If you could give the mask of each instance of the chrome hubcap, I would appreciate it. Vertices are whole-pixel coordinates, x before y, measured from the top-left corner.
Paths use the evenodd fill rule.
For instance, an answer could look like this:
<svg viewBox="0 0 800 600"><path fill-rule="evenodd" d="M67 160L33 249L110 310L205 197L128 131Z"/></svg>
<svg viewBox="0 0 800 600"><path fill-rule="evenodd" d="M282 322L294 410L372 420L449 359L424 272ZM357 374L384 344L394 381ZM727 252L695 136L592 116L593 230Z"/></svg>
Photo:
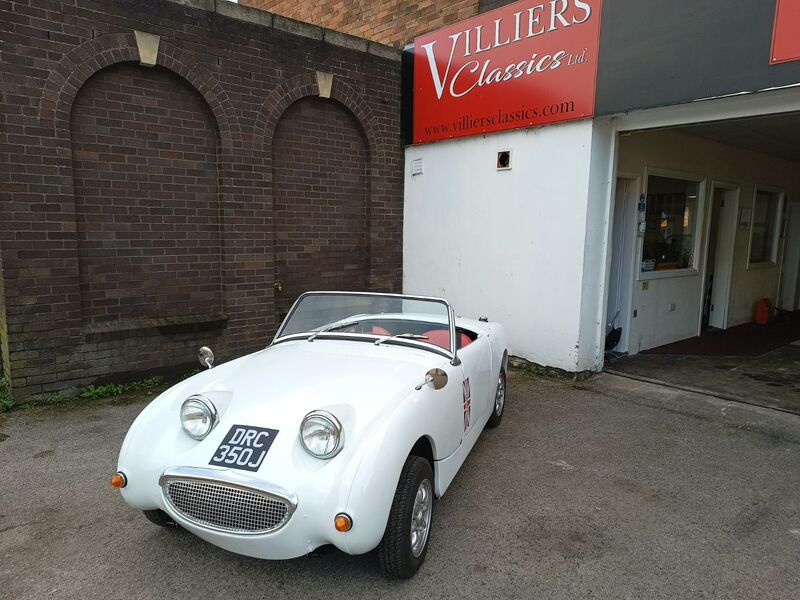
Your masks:
<svg viewBox="0 0 800 600"><path fill-rule="evenodd" d="M412 554L416 559L420 556L425 547L430 530L433 498L430 480L426 479L421 482L416 494L413 507L411 523L411 550Z"/></svg>
<svg viewBox="0 0 800 600"><path fill-rule="evenodd" d="M502 374L499 376L495 400L495 414L500 415L503 410L505 399L505 380Z"/></svg>

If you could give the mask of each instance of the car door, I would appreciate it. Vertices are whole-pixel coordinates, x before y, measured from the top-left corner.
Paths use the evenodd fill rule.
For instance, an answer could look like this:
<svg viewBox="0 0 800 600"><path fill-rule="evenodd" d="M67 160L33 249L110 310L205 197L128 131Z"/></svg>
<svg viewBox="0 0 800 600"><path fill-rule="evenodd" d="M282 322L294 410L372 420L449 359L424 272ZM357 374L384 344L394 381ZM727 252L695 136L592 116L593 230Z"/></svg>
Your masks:
<svg viewBox="0 0 800 600"><path fill-rule="evenodd" d="M494 391L491 387L491 366L490 347L488 341L485 337L478 337L476 340L458 350L458 357L461 361L462 379L461 383L464 427L463 434L467 435L474 426L490 409L493 404Z"/></svg>
<svg viewBox="0 0 800 600"><path fill-rule="evenodd" d="M446 458L458 449L462 442L464 433L463 370L460 365L452 365L449 361L440 366L448 375L446 386L441 389L429 391L429 403L427 407L429 419L427 427L435 442L436 461Z"/></svg>

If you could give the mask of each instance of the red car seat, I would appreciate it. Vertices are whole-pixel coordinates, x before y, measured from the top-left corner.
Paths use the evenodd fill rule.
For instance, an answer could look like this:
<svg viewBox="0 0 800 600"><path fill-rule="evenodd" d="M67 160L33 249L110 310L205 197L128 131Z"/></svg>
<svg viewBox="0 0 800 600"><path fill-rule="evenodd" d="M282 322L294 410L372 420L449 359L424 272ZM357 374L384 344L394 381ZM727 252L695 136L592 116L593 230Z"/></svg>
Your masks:
<svg viewBox="0 0 800 600"><path fill-rule="evenodd" d="M423 335L429 339L425 340L421 340L441 347L448 350L450 346L450 340L449 331L444 329L438 329L425 332ZM462 348L468 345L472 340L468 335L462 332L457 332L457 344L458 348Z"/></svg>

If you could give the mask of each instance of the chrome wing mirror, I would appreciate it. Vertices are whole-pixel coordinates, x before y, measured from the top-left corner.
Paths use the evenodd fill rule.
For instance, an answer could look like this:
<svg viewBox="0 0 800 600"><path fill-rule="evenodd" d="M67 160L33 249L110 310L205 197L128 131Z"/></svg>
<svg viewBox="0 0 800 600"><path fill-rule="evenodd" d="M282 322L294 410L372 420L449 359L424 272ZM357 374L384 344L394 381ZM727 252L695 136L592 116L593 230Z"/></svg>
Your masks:
<svg viewBox="0 0 800 600"><path fill-rule="evenodd" d="M197 356L200 364L210 369L213 365L214 359L214 355L210 348L204 346L199 348Z"/></svg>
<svg viewBox="0 0 800 600"><path fill-rule="evenodd" d="M426 374L424 381L415 387L415 390L420 390L427 384L435 390L440 390L448 383L448 374L443 370L438 368L434 368L429 370Z"/></svg>

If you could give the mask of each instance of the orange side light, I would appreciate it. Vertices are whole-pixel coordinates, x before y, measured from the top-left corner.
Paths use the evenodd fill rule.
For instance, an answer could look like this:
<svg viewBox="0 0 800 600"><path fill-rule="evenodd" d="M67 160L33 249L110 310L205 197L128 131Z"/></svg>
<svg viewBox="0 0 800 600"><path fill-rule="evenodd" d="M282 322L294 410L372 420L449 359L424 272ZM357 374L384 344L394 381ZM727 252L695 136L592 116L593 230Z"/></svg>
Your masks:
<svg viewBox="0 0 800 600"><path fill-rule="evenodd" d="M336 515L334 523L336 530L340 532L345 532L349 531L352 527L352 520L350 516L344 513L340 513Z"/></svg>
<svg viewBox="0 0 800 600"><path fill-rule="evenodd" d="M119 488L124 488L127 484L127 479L123 472L116 472L112 477L110 481L112 487Z"/></svg>

